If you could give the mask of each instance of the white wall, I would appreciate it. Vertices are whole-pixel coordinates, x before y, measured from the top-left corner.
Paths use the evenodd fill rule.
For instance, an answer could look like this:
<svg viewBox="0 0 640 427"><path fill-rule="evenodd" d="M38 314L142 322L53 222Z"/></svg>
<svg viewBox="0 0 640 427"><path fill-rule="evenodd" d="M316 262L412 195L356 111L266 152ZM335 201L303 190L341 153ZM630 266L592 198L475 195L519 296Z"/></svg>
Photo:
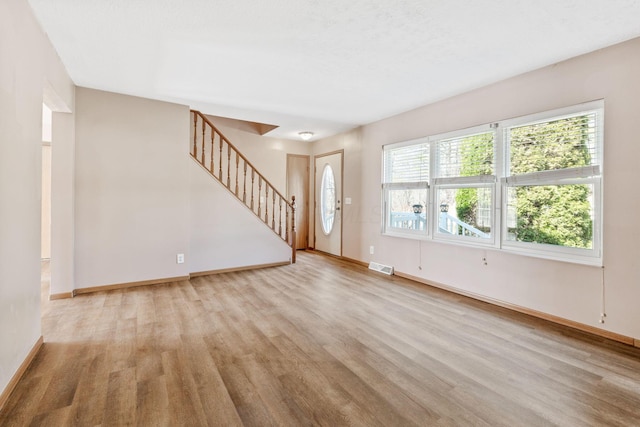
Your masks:
<svg viewBox="0 0 640 427"><path fill-rule="evenodd" d="M74 87L51 45L37 23L27 2L23 0L3 0L0 4L0 392L4 390L18 368L41 335L40 318L40 259L42 106L44 87L56 92L67 105L73 106Z"/></svg>
<svg viewBox="0 0 640 427"><path fill-rule="evenodd" d="M189 274L188 263L176 264L176 253L183 253L189 261L189 151L189 109L184 106L83 88L78 88L76 93L75 210L75 285L77 289L90 287L184 276Z"/></svg>
<svg viewBox="0 0 640 427"><path fill-rule="evenodd" d="M637 131L637 119L640 109L640 38L579 57L359 128L362 149L349 149L357 146L355 132L318 142L313 151L318 153L344 147L346 164L354 163L354 167L345 167L345 196L349 195L349 182L361 183L362 191L356 200L360 203L356 221L363 227L344 227L344 242L357 241L356 245L345 244L343 255L363 261L374 260L395 266L398 271L506 302L515 304L631 337L640 338L640 312L637 308L640 300L640 231L635 219L640 209L639 191L633 186L637 173L637 160L640 156L640 135ZM607 320L603 326L598 323L601 307L601 269L592 267L552 261L475 248L381 236L380 220L381 149L382 145L586 102L598 99L605 99L604 186L604 254ZM376 253L371 257L367 249L375 245ZM488 265L484 266L480 258L487 255Z"/></svg>
<svg viewBox="0 0 640 427"><path fill-rule="evenodd" d="M189 263L190 272L194 273L256 265L286 262L290 261L292 249L230 192L213 178L199 164L192 160L189 168L191 180L190 191L191 198L190 221L191 228L190 251L191 257Z"/></svg>
<svg viewBox="0 0 640 427"><path fill-rule="evenodd" d="M50 146L52 134L52 112L47 106L43 104L42 121L42 139L43 143L42 148L42 199L41 222L41 259L49 259L51 252L51 146Z"/></svg>
<svg viewBox="0 0 640 427"><path fill-rule="evenodd" d="M41 184L42 194L41 225L41 259L49 259L51 252L51 146L42 144L42 177Z"/></svg>
<svg viewBox="0 0 640 427"><path fill-rule="evenodd" d="M54 112L53 117L52 141L51 154L52 158L51 179L51 250L50 273L50 295L68 295L75 289L74 235L75 225L74 211L75 207L75 115L70 113Z"/></svg>

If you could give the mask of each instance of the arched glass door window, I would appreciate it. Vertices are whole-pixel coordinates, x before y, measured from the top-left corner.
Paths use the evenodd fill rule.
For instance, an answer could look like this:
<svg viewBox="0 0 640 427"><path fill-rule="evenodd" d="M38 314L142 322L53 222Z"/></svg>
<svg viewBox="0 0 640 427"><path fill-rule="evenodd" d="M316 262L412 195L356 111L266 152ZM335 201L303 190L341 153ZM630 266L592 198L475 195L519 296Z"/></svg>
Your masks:
<svg viewBox="0 0 640 427"><path fill-rule="evenodd" d="M322 175L320 197L320 209L322 228L325 234L330 234L333 228L336 209L336 198L335 179L333 171L330 165L326 163Z"/></svg>

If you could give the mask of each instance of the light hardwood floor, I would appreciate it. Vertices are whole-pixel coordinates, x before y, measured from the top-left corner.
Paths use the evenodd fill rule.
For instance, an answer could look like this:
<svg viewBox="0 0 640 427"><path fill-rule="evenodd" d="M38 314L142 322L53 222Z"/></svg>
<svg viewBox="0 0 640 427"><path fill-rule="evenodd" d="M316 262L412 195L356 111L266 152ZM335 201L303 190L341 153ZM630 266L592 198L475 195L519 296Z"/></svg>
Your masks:
<svg viewBox="0 0 640 427"><path fill-rule="evenodd" d="M388 277L347 262L313 253L299 253L297 265L200 277L176 283L99 293L43 303L43 330L45 344L0 415L1 426L125 425L162 426L244 425L248 426L349 425L372 426L432 425L507 426L625 426L640 425L640 350L396 277Z"/></svg>

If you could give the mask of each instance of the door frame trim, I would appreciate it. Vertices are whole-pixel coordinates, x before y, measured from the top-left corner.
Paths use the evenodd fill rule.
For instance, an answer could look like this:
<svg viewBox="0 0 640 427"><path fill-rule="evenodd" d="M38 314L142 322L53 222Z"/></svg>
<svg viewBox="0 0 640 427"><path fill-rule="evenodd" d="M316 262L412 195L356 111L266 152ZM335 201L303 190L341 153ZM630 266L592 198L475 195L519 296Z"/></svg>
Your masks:
<svg viewBox="0 0 640 427"><path fill-rule="evenodd" d="M342 256L343 250L343 238L344 202L343 204L344 196L344 149L341 149L315 155L313 157L313 165L314 169L313 174L314 178L313 183L314 218L313 231L313 249L316 250L316 237L317 217L316 213L317 205L317 179L316 160L320 158L337 154L341 154L340 175L341 173L340 188L341 201L340 210L340 241L339 256Z"/></svg>

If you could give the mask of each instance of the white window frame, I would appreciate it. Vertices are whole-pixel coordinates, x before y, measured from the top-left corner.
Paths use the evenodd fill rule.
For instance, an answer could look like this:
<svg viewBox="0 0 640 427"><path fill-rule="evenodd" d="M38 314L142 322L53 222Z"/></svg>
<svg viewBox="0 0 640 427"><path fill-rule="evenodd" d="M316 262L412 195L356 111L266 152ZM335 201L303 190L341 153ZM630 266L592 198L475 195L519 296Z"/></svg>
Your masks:
<svg viewBox="0 0 640 427"><path fill-rule="evenodd" d="M500 125L503 131L499 132L503 146L505 175L501 180L503 204L503 215L501 221L502 249L527 255L550 259L598 266L602 265L602 173L604 118L604 101L600 100L522 117L504 121ZM507 192L509 188L525 186L582 185L591 185L593 189L593 199L592 208L593 214L592 249L570 247L530 242L520 242L507 239ZM509 128L551 121L596 112L596 129L598 133L596 137L595 165L538 172L516 175L510 175L510 145L507 134Z"/></svg>
<svg viewBox="0 0 640 427"><path fill-rule="evenodd" d="M495 246L496 242L496 183L488 180L482 183L458 184L442 184L434 185L433 190L433 196L434 200L432 202L436 208L435 210L433 224L432 223L434 240L436 240L475 246ZM444 233L440 231L440 205L438 199L438 190L455 189L462 189L465 188L488 188L491 192L491 199L490 210L491 214L490 223L491 230L490 237L479 237L463 235L456 235Z"/></svg>
<svg viewBox="0 0 640 427"><path fill-rule="evenodd" d="M591 177L593 178L572 179L550 182L518 182L518 184L507 185L503 185L503 198L506 202L508 188L523 186L568 185L593 185L593 228L592 249L561 246L548 244L507 240L507 209L505 204L503 212L502 228L501 232L504 237L502 244L502 248L509 251L532 256L549 259L592 265L601 265L601 217L597 214L601 211L602 177Z"/></svg>
<svg viewBox="0 0 640 427"><path fill-rule="evenodd" d="M560 261L590 265L602 266L603 186L604 109L604 100L600 100L519 117L489 124L382 146L382 235L434 241L459 245L492 248L501 251ZM507 189L520 186L571 185L590 184L593 189L592 199L593 233L591 249L507 240ZM507 134L509 128L557 120L596 111L597 116L595 161L593 165L515 175L510 175L510 147ZM492 188L491 238L449 235L439 232L439 214L438 189L477 188ZM437 142L443 140L486 132L490 129L494 130L494 175L482 175L474 177L439 177L437 153ZM385 150L424 143L429 146L429 182L411 183L385 183ZM389 191L397 189L419 189L427 191L427 202L424 211L426 215L426 226L424 231L389 227Z"/></svg>
<svg viewBox="0 0 640 427"><path fill-rule="evenodd" d="M496 132L492 125L481 125L473 127L440 134L429 137L431 148L431 155L433 167L433 185L431 205L435 207L431 215L433 219L432 224L432 237L436 240L475 246L496 246L496 208L496 174L498 166L497 153ZM490 224L491 232L488 238L460 235L453 235L440 232L440 202L438 198L438 190L453 189L461 189L464 188L491 188L491 215ZM438 144L442 141L458 138L467 137L488 133L494 133L493 156L493 175L462 176L450 177L440 177L440 166L438 156Z"/></svg>
<svg viewBox="0 0 640 427"><path fill-rule="evenodd" d="M384 204L383 215L383 234L387 235L404 237L423 238L429 236L430 222L430 211L429 207L430 189L428 184L424 182L413 182L411 183L393 183L383 184L383 200ZM426 218L424 230L395 227L391 226L389 193L394 190L425 190L427 204L422 208Z"/></svg>
<svg viewBox="0 0 640 427"><path fill-rule="evenodd" d="M382 225L382 234L392 236L408 238L421 239L429 237L431 220L430 215L431 210L430 207L430 186L428 181L416 182L407 182L389 183L385 182L386 159L385 157L386 151L401 148L408 146L426 144L429 148L428 138L421 138L412 140L396 143L383 146L382 157ZM423 230L393 227L391 226L389 193L395 190L423 190L426 192L425 203L423 210L426 219L424 228ZM432 153L430 151L429 156L429 163L427 166L431 172L431 157Z"/></svg>

